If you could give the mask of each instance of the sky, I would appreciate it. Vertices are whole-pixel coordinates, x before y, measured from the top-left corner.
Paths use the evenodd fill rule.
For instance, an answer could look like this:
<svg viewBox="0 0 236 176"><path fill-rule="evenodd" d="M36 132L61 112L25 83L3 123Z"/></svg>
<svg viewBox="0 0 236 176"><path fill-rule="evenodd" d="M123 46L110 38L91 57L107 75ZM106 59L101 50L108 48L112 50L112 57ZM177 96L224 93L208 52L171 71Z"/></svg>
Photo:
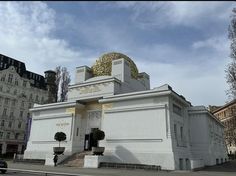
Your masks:
<svg viewBox="0 0 236 176"><path fill-rule="evenodd" d="M177 93L182 95L194 105L224 105L228 100L226 92L229 88L226 82L225 75L226 66L230 63L230 42L228 39L228 26L230 22L233 7L236 7L235 2L230 1L226 2L212 1L193 2L175 1L137 2L133 1L127 2L123 1L105 2L78 2L74 1L68 2L64 1L52 2L13 2L1 1L0 6L0 53L21 61L25 62L27 70L44 75L45 70L53 69L59 65L67 67L70 72L72 80L71 85L74 81L75 67L83 65L92 66L95 62L102 54L110 52L120 52L130 57L136 64L140 72L145 72L150 75L151 84L151 88L157 87L168 83Z"/></svg>

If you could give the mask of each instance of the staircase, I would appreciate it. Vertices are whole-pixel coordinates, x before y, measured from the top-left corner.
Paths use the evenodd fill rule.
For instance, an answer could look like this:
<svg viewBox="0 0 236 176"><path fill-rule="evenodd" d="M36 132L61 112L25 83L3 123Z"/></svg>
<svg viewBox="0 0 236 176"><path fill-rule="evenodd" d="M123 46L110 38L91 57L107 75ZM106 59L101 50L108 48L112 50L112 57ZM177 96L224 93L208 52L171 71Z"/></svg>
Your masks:
<svg viewBox="0 0 236 176"><path fill-rule="evenodd" d="M84 165L84 159L85 155L91 155L92 152L90 151L82 151L84 152L76 153L72 155L64 161L61 163L59 164L62 165L69 167L78 167L82 168Z"/></svg>

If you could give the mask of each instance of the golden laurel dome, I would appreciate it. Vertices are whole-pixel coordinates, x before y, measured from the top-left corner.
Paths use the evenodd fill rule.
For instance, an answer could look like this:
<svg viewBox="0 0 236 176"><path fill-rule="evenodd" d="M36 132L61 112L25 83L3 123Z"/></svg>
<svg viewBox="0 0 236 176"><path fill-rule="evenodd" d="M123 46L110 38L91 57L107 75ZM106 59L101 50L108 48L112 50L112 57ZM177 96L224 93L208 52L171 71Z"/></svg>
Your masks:
<svg viewBox="0 0 236 176"><path fill-rule="evenodd" d="M107 75L109 76L111 75L112 67L112 61L115 60L122 58L129 62L131 70L131 77L133 78L137 78L139 73L137 68L134 62L127 56L121 53L111 52L112 53L107 53L102 55L97 61L96 59L96 63L91 67L93 75L96 76L103 76Z"/></svg>

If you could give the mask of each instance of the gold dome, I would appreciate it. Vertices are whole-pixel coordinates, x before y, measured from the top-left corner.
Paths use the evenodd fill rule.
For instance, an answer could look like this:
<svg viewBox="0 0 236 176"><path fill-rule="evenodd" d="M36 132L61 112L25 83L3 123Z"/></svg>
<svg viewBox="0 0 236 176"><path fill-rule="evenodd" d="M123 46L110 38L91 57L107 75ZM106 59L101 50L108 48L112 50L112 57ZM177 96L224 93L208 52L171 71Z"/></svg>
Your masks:
<svg viewBox="0 0 236 176"><path fill-rule="evenodd" d="M129 62L131 70L131 77L133 78L137 78L138 76L138 70L134 62L127 56L121 53L111 52L112 53L107 53L102 55L97 61L96 59L96 63L91 67L93 75L96 76L103 76L107 75L109 76L111 75L112 67L112 61L115 60L122 58Z"/></svg>

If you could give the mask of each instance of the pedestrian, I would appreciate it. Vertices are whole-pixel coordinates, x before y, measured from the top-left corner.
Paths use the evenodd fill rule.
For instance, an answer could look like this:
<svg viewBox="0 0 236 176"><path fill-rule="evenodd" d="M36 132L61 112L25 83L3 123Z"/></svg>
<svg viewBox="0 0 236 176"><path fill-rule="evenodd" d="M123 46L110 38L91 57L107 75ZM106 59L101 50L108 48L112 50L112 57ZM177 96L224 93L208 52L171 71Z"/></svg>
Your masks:
<svg viewBox="0 0 236 176"><path fill-rule="evenodd" d="M57 166L58 156L59 155L55 154L53 159L54 163L55 168Z"/></svg>

